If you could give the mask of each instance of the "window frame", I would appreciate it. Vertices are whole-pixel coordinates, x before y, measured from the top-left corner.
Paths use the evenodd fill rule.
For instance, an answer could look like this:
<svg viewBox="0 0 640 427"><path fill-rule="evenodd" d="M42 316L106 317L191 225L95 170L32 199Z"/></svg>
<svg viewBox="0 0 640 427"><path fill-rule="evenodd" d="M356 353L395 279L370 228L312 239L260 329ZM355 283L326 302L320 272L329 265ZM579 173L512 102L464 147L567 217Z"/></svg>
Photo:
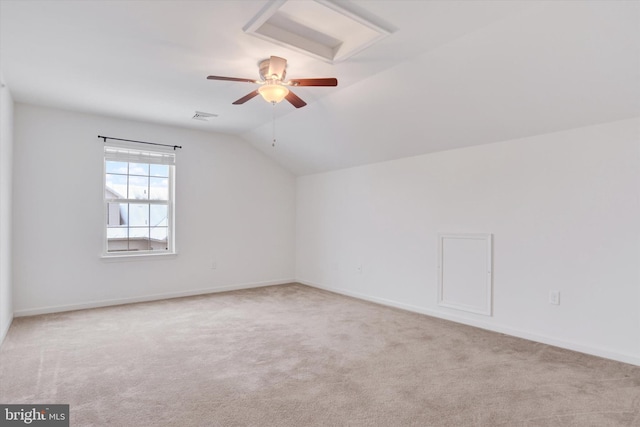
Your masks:
<svg viewBox="0 0 640 427"><path fill-rule="evenodd" d="M103 213L102 224L102 258L123 258L168 256L176 254L175 235L175 194L176 156L174 150L150 149L124 144L108 143L104 145L103 157L102 180ZM109 251L108 231L109 227L109 204L115 202L120 204L157 205L167 206L167 249L131 250L125 250ZM119 161L128 163L161 164L168 166L168 190L167 200L141 199L122 198L108 199L107 194L107 161ZM143 156L148 155L149 159L155 156L170 156L174 159L171 164L149 161L134 160L123 155L121 158L107 155L109 149L138 153ZM139 175L131 174L129 168L126 175L121 174L128 177ZM149 171L149 178L154 178Z"/></svg>

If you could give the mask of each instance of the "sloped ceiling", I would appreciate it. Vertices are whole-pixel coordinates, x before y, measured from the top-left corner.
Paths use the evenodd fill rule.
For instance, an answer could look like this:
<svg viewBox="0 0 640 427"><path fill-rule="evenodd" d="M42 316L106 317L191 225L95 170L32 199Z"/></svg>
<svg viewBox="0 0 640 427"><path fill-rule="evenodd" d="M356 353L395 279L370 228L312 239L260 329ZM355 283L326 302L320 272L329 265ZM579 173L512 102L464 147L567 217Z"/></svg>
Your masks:
<svg viewBox="0 0 640 427"><path fill-rule="evenodd" d="M0 70L16 101L238 135L296 174L307 174L443 150L524 137L640 115L640 2L631 1L379 1L371 0L336 2L345 8L376 20L392 31L390 36L341 63L331 64L244 33L242 29L268 2L263 0L229 1L0 1ZM251 84L205 80L209 74L250 78L258 78L257 62L274 54L288 59L287 77L338 77L338 88L295 88L295 92L309 104L299 110L284 102L273 107L258 97L239 107L230 103L257 88ZM196 110L219 115L209 123L191 119ZM276 145L271 146L275 128Z"/></svg>

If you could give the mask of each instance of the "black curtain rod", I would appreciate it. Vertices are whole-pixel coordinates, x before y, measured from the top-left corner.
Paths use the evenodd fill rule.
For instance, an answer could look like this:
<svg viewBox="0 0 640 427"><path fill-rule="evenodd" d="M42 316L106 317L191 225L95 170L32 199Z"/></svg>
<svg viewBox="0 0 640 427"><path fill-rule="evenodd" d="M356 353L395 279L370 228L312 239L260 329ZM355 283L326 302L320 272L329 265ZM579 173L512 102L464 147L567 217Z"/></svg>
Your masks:
<svg viewBox="0 0 640 427"><path fill-rule="evenodd" d="M182 149L182 146L174 145L163 144L148 142L139 141L133 140L123 139L111 137L98 135L98 138L102 138L105 143L107 139L137 143L143 144L160 146L171 147L175 150L178 148Z"/></svg>

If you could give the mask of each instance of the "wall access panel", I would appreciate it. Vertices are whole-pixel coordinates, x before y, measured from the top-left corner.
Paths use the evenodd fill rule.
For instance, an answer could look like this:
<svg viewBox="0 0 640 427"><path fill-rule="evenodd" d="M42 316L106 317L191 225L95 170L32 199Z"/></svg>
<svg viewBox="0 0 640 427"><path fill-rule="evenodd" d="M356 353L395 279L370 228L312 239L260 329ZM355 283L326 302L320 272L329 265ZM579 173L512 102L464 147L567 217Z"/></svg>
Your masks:
<svg viewBox="0 0 640 427"><path fill-rule="evenodd" d="M438 271L439 277L439 305L441 306L489 316L492 314L492 234L455 234L441 233L438 235L439 245L438 251L439 257Z"/></svg>

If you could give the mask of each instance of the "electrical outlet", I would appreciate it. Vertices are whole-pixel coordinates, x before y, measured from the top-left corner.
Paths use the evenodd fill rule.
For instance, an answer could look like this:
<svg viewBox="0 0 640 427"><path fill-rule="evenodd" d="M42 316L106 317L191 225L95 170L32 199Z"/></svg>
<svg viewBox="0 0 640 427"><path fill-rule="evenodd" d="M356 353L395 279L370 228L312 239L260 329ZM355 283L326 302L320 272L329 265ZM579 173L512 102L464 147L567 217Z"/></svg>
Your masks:
<svg viewBox="0 0 640 427"><path fill-rule="evenodd" d="M357 272L361 274L363 273L363 268L361 264L358 264L356 268Z"/></svg>
<svg viewBox="0 0 640 427"><path fill-rule="evenodd" d="M211 260L210 268L215 270L216 268L217 270L217 262L215 260Z"/></svg>
<svg viewBox="0 0 640 427"><path fill-rule="evenodd" d="M559 305L560 303L560 291L556 290L553 290L549 292L549 303L555 305Z"/></svg>

